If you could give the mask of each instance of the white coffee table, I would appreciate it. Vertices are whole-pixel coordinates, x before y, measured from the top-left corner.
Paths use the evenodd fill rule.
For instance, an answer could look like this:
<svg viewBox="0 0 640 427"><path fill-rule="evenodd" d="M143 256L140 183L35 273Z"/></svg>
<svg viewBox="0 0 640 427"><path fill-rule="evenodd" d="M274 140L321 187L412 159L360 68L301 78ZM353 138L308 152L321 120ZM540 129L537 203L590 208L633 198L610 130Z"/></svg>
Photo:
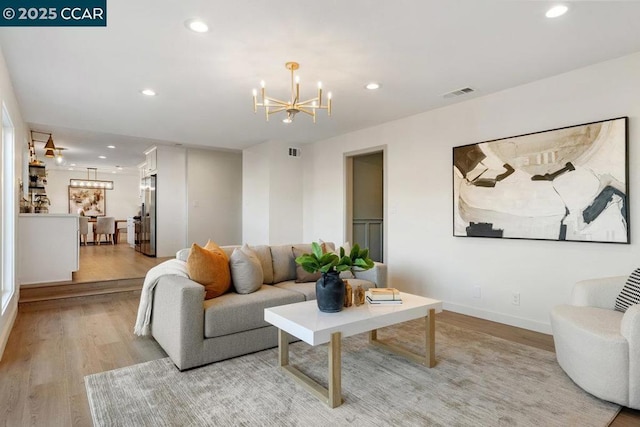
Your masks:
<svg viewBox="0 0 640 427"><path fill-rule="evenodd" d="M341 339L350 336L369 331L370 343L394 352L429 367L435 366L435 313L442 311L442 301L404 293L400 293L403 303L399 305L370 305L366 303L358 307L353 306L336 313L324 313L319 311L315 300L269 308L264 311L264 319L278 328L279 358L279 366L294 379L331 408L337 407L342 403L341 382ZM313 346L329 343L328 388L324 387L296 368L289 364L289 334ZM377 329L419 318L424 318L425 330L425 354L417 354L398 346L377 340Z"/></svg>

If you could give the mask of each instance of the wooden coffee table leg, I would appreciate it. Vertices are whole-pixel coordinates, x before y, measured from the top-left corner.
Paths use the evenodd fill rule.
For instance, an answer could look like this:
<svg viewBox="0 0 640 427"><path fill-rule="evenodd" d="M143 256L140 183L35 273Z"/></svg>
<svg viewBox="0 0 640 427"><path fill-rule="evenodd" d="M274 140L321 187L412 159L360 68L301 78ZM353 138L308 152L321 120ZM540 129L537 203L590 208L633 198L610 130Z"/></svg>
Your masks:
<svg viewBox="0 0 640 427"><path fill-rule="evenodd" d="M289 363L289 333L279 329L278 334L279 364L282 370L306 389L331 408L334 408L342 404L341 386L341 332L336 332L331 335L331 339L328 350L328 388L324 387Z"/></svg>
<svg viewBox="0 0 640 427"><path fill-rule="evenodd" d="M430 309L428 315L425 319L425 328L426 350L425 365L431 368L436 365L435 352L435 309Z"/></svg>
<svg viewBox="0 0 640 427"><path fill-rule="evenodd" d="M331 335L331 340L329 344L329 349L328 353L329 359L329 375L328 382L329 380L328 395L328 404L332 409L342 404L341 389L341 332L336 332Z"/></svg>
<svg viewBox="0 0 640 427"><path fill-rule="evenodd" d="M397 345L381 341L377 339L377 330L370 331L369 336L369 342L374 345L395 353L426 366L430 368L434 367L436 364L435 351L435 309L429 309L428 316L424 317L425 325L425 333L424 337L425 341L425 353L415 353Z"/></svg>
<svg viewBox="0 0 640 427"><path fill-rule="evenodd" d="M279 361L279 366L285 366L289 365L289 338L288 333L278 328L278 339Z"/></svg>

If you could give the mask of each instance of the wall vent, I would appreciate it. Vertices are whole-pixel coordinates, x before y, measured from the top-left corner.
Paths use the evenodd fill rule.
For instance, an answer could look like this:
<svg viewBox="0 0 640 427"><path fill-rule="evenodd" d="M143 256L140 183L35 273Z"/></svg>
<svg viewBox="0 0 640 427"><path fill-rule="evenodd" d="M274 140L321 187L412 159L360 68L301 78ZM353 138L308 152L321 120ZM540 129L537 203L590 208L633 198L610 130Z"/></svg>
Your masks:
<svg viewBox="0 0 640 427"><path fill-rule="evenodd" d="M458 89L450 92L443 95L444 98L450 98L464 95L475 92L476 91L472 88L468 87L463 87L465 88Z"/></svg>
<svg viewBox="0 0 640 427"><path fill-rule="evenodd" d="M301 155L301 150L298 148L289 148L288 151L289 156L294 157L300 157Z"/></svg>

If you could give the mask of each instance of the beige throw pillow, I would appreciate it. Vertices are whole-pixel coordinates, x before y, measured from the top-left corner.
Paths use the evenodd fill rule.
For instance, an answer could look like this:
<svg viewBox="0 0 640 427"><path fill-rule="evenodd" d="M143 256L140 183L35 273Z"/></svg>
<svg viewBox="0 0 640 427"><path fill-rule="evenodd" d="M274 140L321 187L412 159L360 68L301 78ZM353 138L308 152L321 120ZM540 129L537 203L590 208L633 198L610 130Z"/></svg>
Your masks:
<svg viewBox="0 0 640 427"><path fill-rule="evenodd" d="M263 283L263 270L256 253L246 244L239 249L234 249L230 259L230 265L232 281L237 293L242 294L248 294L259 290Z"/></svg>
<svg viewBox="0 0 640 427"><path fill-rule="evenodd" d="M297 283L314 282L318 280L321 276L321 272L314 273L310 273L304 270L300 265L296 263L296 278L295 282ZM306 253L306 252L294 246L292 248L294 259Z"/></svg>

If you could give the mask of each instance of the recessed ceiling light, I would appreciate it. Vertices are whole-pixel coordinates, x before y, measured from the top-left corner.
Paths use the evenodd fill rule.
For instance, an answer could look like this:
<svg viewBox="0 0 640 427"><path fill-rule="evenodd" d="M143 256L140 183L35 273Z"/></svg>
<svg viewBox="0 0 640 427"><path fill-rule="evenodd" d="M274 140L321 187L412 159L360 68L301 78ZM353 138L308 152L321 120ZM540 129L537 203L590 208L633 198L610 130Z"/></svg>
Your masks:
<svg viewBox="0 0 640 427"><path fill-rule="evenodd" d="M111 149L115 149L117 147L113 145L108 145L107 148Z"/></svg>
<svg viewBox="0 0 640 427"><path fill-rule="evenodd" d="M564 14L568 11L568 7L564 5L556 5L548 10L545 15L546 17L551 18L555 18L560 16Z"/></svg>
<svg viewBox="0 0 640 427"><path fill-rule="evenodd" d="M74 169L71 167L68 168L69 171L73 171Z"/></svg>
<svg viewBox="0 0 640 427"><path fill-rule="evenodd" d="M379 83L375 82L369 82L365 87L366 89L371 90L375 90L379 89L381 85Z"/></svg>
<svg viewBox="0 0 640 427"><path fill-rule="evenodd" d="M116 166L117 169L121 171L122 169L123 171L123 168L119 166Z"/></svg>
<svg viewBox="0 0 640 427"><path fill-rule="evenodd" d="M156 92L152 89L147 89L149 88L141 90L141 92L142 94L148 96L156 96Z"/></svg>
<svg viewBox="0 0 640 427"><path fill-rule="evenodd" d="M112 171L112 174L116 174L116 171Z"/></svg>
<svg viewBox="0 0 640 427"><path fill-rule="evenodd" d="M189 29L195 32L202 33L208 32L209 29L207 24L203 21L199 19L195 18L191 19L190 19L185 22L185 26Z"/></svg>
<svg viewBox="0 0 640 427"><path fill-rule="evenodd" d="M71 166L76 166L76 164L75 163L71 163Z"/></svg>
<svg viewBox="0 0 640 427"><path fill-rule="evenodd" d="M102 155L98 156L100 159L106 159L106 156Z"/></svg>

